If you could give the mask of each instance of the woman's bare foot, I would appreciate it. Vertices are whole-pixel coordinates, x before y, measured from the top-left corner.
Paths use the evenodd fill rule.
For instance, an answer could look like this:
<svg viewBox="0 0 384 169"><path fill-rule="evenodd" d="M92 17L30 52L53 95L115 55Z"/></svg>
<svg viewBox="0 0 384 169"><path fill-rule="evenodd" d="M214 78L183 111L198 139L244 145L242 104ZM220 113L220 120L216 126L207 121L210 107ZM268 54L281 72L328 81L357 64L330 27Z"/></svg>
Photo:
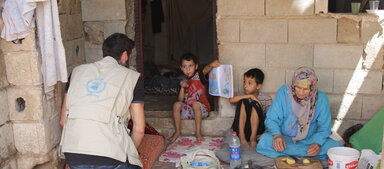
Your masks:
<svg viewBox="0 0 384 169"><path fill-rule="evenodd" d="M257 147L257 142L253 141L250 142L250 147Z"/></svg>
<svg viewBox="0 0 384 169"><path fill-rule="evenodd" d="M175 132L172 137L168 138L169 143L170 142L174 142L180 135L180 133L177 133Z"/></svg>
<svg viewBox="0 0 384 169"><path fill-rule="evenodd" d="M200 142L203 141L203 137L199 134L196 134L196 140Z"/></svg>

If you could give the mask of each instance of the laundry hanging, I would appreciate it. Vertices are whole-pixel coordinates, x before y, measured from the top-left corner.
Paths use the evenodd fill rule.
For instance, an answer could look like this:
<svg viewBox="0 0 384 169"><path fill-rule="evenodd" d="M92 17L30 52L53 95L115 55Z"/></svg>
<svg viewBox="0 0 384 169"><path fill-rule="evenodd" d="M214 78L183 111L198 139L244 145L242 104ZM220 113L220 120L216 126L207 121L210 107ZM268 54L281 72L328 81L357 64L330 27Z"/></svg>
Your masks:
<svg viewBox="0 0 384 169"><path fill-rule="evenodd" d="M0 36L8 41L12 41L24 38L30 33L32 33L35 26L34 13L36 10L36 16L35 14L37 29L37 36L39 39L40 50L42 58L41 70L43 75L44 83L44 91L48 98L52 97L55 84L59 81L66 82L67 80L67 70L65 52L62 41L58 13L57 0L6 0L3 7L2 17L4 21L4 26Z"/></svg>

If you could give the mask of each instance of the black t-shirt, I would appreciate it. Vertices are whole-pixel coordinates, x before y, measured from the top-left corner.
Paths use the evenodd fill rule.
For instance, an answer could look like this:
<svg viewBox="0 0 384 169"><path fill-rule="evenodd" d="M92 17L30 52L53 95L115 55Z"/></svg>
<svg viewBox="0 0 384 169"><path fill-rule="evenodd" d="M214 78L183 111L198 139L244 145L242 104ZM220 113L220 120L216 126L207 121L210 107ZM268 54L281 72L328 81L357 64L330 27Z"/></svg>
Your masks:
<svg viewBox="0 0 384 169"><path fill-rule="evenodd" d="M66 158L66 162L71 165L116 165L123 164L123 162L111 158L100 156L88 155L84 154L68 153L64 153ZM140 76L138 80L134 89L134 94L133 98L132 103L144 103L144 87ZM68 83L66 84L65 91L67 92L69 90L71 74L68 79ZM129 160L125 161L128 162L128 161Z"/></svg>

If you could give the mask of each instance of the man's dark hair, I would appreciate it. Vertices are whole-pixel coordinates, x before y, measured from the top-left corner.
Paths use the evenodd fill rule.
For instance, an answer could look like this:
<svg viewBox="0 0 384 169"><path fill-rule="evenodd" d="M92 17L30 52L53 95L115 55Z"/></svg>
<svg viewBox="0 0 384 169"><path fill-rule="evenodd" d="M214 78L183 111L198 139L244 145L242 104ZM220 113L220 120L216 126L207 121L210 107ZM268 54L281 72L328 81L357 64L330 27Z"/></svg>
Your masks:
<svg viewBox="0 0 384 169"><path fill-rule="evenodd" d="M251 69L244 73L244 76L248 77L255 78L256 83L258 84L262 84L264 79L264 74L261 70L257 68L252 68L254 69Z"/></svg>
<svg viewBox="0 0 384 169"><path fill-rule="evenodd" d="M181 65L183 60L189 61L193 60L195 64L198 64L197 58L194 54L190 53L187 53L183 54L180 58L180 65Z"/></svg>
<svg viewBox="0 0 384 169"><path fill-rule="evenodd" d="M127 52L128 57L131 53L134 46L134 41L128 38L128 36L124 34L120 33L114 33L104 40L102 48L103 52L103 57L110 56L114 58L118 61L119 61L121 56L124 51L128 51Z"/></svg>

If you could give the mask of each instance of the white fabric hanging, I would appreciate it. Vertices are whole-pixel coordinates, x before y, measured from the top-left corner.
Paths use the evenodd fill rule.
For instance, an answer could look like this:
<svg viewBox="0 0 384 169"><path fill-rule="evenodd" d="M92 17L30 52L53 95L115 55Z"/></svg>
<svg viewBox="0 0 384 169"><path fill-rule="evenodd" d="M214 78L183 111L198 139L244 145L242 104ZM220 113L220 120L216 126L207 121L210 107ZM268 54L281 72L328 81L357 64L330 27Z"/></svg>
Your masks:
<svg viewBox="0 0 384 169"><path fill-rule="evenodd" d="M62 41L58 13L57 0L6 0L2 16L4 21L4 26L1 37L9 41L15 40L23 38L29 34L34 26L33 16L34 14L34 9L36 9L37 37L38 37L40 49L42 57L41 71L42 71L44 82L44 90L48 97L52 97L54 86L58 81L67 82L67 70L65 52Z"/></svg>

